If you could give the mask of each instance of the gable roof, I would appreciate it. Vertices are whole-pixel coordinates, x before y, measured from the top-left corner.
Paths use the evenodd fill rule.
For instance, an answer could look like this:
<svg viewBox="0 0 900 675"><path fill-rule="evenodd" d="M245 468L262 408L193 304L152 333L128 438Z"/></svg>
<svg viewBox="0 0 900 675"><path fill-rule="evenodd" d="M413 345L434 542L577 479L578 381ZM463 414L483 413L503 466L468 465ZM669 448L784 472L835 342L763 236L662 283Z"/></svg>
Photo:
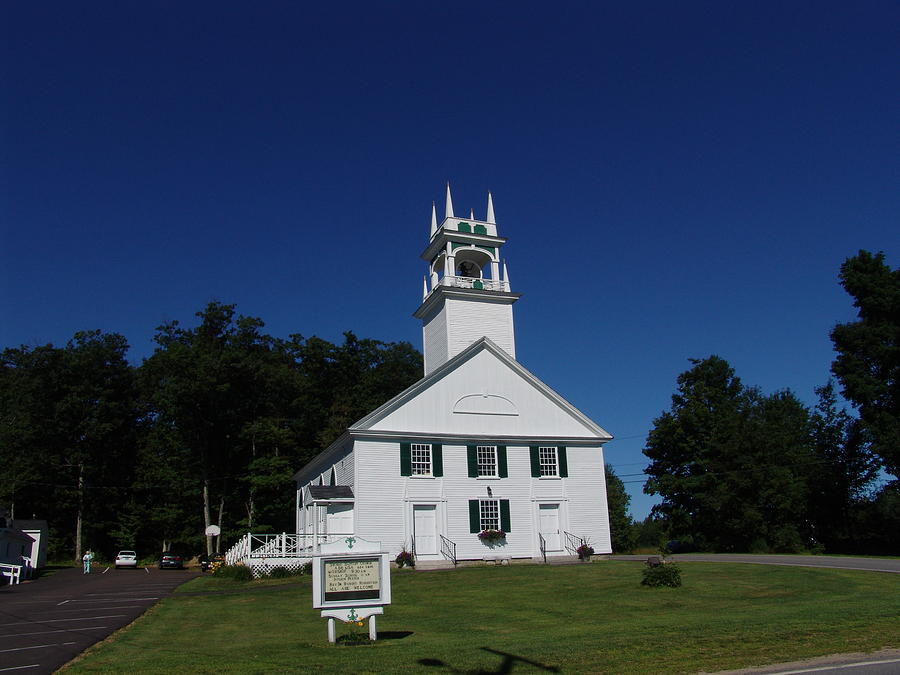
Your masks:
<svg viewBox="0 0 900 675"><path fill-rule="evenodd" d="M611 440L612 436L524 367L488 338L482 337L438 368L351 426L348 431L351 436L410 435L420 434L432 437L457 436L509 438L546 438L600 442ZM517 402L522 404L521 416Z"/></svg>

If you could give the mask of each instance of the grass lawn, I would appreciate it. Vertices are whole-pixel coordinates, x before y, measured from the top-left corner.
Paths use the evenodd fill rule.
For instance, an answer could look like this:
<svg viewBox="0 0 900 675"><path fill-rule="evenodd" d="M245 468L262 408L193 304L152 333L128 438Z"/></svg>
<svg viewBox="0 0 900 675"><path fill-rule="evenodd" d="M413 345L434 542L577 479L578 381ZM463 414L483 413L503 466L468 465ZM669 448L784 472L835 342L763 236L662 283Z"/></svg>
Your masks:
<svg viewBox="0 0 900 675"><path fill-rule="evenodd" d="M900 645L900 574L719 563L681 563L684 585L677 589L651 589L640 586L642 563L609 561L567 566L520 565L423 572L393 571L393 603L378 620L379 633L386 638L367 646L330 645L326 638L326 621L312 608L310 577L242 584L209 578L195 580L71 666L70 672L163 672L187 669L193 672L393 673L398 672L465 673L547 672L580 673L691 673L778 662L837 652L864 651ZM350 630L339 623L338 635Z"/></svg>

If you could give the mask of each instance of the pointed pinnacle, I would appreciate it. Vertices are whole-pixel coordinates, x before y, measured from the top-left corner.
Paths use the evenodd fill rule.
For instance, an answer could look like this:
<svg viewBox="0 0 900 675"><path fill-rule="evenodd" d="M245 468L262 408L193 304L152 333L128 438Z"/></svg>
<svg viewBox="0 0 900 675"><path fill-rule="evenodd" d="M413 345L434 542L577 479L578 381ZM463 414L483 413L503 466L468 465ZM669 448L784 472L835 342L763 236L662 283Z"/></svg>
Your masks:
<svg viewBox="0 0 900 675"><path fill-rule="evenodd" d="M446 194L445 219L446 218L454 217L452 199L449 180L447 183Z"/></svg>
<svg viewBox="0 0 900 675"><path fill-rule="evenodd" d="M430 236L433 237L437 230L436 207L434 200L432 206L431 222L430 231Z"/></svg>
<svg viewBox="0 0 900 675"><path fill-rule="evenodd" d="M487 211L486 222L496 224L493 204L491 192L489 190L488 194Z"/></svg>

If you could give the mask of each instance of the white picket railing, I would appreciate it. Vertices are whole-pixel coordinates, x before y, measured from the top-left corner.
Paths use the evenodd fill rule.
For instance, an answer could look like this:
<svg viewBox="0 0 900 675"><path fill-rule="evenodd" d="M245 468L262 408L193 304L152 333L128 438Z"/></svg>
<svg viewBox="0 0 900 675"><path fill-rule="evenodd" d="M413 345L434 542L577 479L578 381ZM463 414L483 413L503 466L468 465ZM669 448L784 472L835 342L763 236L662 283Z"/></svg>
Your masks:
<svg viewBox="0 0 900 675"><path fill-rule="evenodd" d="M249 565L253 559L262 560L272 558L309 558L315 553L319 545L331 542L351 535L343 534L291 534L287 533L275 534L259 534L247 533L226 552L225 557L227 565L241 563Z"/></svg>
<svg viewBox="0 0 900 675"><path fill-rule="evenodd" d="M441 279L440 284L445 286L461 288L471 288L495 291L508 291L508 285L504 281L485 278L481 278L454 276L446 276Z"/></svg>

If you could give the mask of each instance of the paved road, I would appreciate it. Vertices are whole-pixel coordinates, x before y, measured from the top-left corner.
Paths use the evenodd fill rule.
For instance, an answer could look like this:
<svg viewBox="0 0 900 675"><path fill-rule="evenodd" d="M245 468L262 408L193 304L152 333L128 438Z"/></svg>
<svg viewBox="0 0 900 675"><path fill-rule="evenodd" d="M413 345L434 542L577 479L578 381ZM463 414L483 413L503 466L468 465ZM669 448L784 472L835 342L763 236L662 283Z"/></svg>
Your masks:
<svg viewBox="0 0 900 675"><path fill-rule="evenodd" d="M798 675L802 674L829 675L895 675L900 672L900 649L885 649L872 653L861 653L833 655L789 663L746 669L723 671L715 675Z"/></svg>
<svg viewBox="0 0 900 675"><path fill-rule="evenodd" d="M89 575L83 575L80 569L65 569L30 583L0 587L0 673L52 673L89 646L105 638L118 629L128 624L179 585L196 576L197 572L148 568L133 570L98 569Z"/></svg>
<svg viewBox="0 0 900 675"><path fill-rule="evenodd" d="M690 562L729 562L776 565L811 567L820 567L840 569L863 570L894 573L900 573L900 558L876 558L825 556L801 555L757 555L735 554L677 554L670 556L671 560ZM617 560L646 560L649 555L611 555L608 559Z"/></svg>

